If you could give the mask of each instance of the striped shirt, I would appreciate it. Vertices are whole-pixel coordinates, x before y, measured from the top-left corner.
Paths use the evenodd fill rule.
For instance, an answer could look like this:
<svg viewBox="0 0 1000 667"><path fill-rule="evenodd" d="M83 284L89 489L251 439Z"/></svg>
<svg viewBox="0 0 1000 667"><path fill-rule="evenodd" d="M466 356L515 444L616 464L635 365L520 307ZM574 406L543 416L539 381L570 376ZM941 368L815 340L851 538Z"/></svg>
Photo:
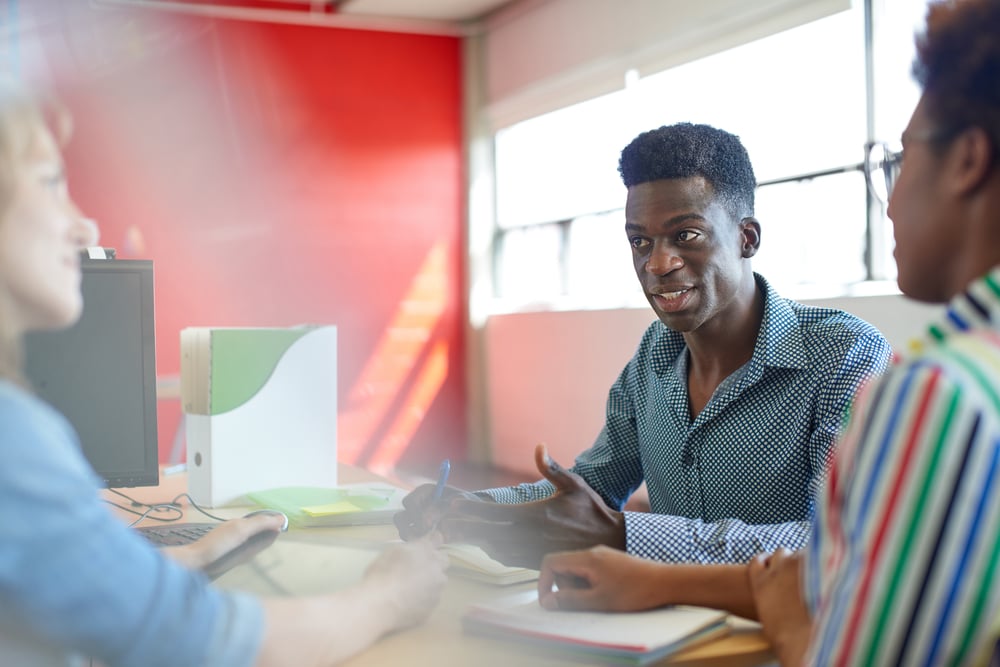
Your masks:
<svg viewBox="0 0 1000 667"><path fill-rule="evenodd" d="M862 393L817 506L816 523L806 557L804 590L815 620L808 663L819 665L915 665L966 664L987 661L995 639L994 621L1000 608L1000 353L1000 270L998 266L951 302L942 323L931 326L923 348Z"/></svg>
<svg viewBox="0 0 1000 667"><path fill-rule="evenodd" d="M641 482L647 482L651 513L625 512L626 548L632 554L666 562L745 562L758 553L781 547L802 548L807 542L814 499L848 408L861 384L888 366L890 346L873 326L842 311L810 307L782 298L758 274L756 283L764 296L764 315L752 357L745 365L723 381L702 411L691 419L687 383L687 349L683 336L657 321L648 328L636 352L608 393L605 425L593 446L578 457L573 468L611 507L620 510ZM555 488L545 481L486 491L498 502L523 502L548 497Z"/></svg>

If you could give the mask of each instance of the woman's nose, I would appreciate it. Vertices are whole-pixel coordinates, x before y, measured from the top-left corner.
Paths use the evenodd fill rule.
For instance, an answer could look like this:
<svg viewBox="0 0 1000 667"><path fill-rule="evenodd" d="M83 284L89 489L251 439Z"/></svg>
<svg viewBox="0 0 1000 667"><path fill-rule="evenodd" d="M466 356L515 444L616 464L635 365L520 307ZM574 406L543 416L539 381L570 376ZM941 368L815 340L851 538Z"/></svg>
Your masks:
<svg viewBox="0 0 1000 667"><path fill-rule="evenodd" d="M77 211L75 218L76 222L75 227L75 232L77 243L81 249L98 245L100 234L98 226L95 220L83 216Z"/></svg>

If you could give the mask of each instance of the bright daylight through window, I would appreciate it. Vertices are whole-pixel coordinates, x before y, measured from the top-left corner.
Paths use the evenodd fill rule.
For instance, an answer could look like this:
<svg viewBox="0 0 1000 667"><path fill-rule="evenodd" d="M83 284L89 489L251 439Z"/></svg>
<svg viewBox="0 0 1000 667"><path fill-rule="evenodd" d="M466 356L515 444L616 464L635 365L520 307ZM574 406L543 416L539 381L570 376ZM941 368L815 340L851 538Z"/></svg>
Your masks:
<svg viewBox="0 0 1000 667"><path fill-rule="evenodd" d="M909 74L913 31L899 28L919 25L925 10L925 0L860 0L849 10L635 81L620 91L504 128L495 135L496 223L493 258L495 311L559 307L602 309L645 304L632 271L623 215L625 192L616 170L619 151L639 132L680 121L708 123L739 135L748 150L759 182L756 213L762 225L762 247L753 264L786 296L804 298L893 289L895 275L890 227L881 204L869 196L862 169L866 140L897 141L918 94ZM873 80L868 86L866 58L871 57Z"/></svg>

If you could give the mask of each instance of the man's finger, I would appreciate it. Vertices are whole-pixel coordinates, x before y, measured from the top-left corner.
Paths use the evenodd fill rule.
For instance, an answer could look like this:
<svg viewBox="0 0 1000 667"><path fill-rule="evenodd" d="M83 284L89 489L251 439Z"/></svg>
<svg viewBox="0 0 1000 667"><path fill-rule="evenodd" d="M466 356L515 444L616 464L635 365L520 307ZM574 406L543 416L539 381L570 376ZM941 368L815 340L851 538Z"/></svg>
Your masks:
<svg viewBox="0 0 1000 667"><path fill-rule="evenodd" d="M558 609L563 610L589 610L595 608L591 589L568 588L570 589L561 589L552 593L549 597L549 601L554 601Z"/></svg>
<svg viewBox="0 0 1000 667"><path fill-rule="evenodd" d="M421 510L431 503L435 486L434 484L423 484L412 491L403 498L402 503L405 509Z"/></svg>
<svg viewBox="0 0 1000 667"><path fill-rule="evenodd" d="M578 483L574 476L552 459L547 450L547 446L543 443L539 443L535 449L535 461L538 471L560 491L566 491L574 489L578 487Z"/></svg>

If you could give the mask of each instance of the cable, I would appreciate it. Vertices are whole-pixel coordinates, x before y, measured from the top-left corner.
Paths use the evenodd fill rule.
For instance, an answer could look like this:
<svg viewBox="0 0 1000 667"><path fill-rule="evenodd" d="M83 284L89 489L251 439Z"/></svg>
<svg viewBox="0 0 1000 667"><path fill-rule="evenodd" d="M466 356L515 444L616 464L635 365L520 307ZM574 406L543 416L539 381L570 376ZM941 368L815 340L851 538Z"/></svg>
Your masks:
<svg viewBox="0 0 1000 667"><path fill-rule="evenodd" d="M189 494L185 492L175 497L171 504L179 507L178 501L182 498L186 498L192 507L204 515L215 520L222 521L226 521L227 519L213 515L200 506Z"/></svg>
<svg viewBox="0 0 1000 667"><path fill-rule="evenodd" d="M143 520L148 519L161 522L177 522L184 518L184 510L179 501L186 498L191 506L202 514L214 520L222 522L227 519L213 515L200 506L188 493L182 493L178 495L170 502L149 504L137 500L115 489L106 489L132 503L130 508L105 498L104 502L131 514L138 515L137 519L133 520L129 525L134 526ZM152 515L158 512L176 512L176 516L166 518ZM147 508L141 512L135 510L136 507Z"/></svg>

